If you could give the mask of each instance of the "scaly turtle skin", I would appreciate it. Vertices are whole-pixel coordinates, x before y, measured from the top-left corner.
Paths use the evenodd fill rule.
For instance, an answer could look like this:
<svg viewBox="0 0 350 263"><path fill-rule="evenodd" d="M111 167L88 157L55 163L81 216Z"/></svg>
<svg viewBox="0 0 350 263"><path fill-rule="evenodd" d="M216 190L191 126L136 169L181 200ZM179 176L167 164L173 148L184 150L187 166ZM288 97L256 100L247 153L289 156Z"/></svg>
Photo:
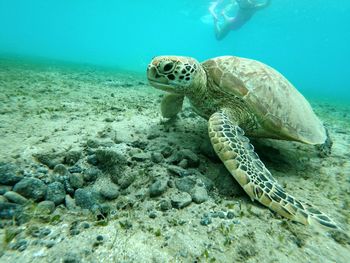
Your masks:
<svg viewBox="0 0 350 263"><path fill-rule="evenodd" d="M274 69L257 61L253 60L230 56L225 56L207 60L201 64L193 58L174 56L161 56L153 59L147 70L147 76L150 84L156 88L169 92L163 99L161 109L163 116L167 118L172 118L181 110L184 97L188 97L193 108L199 115L209 120L208 131L213 148L228 170L252 199L258 201L284 217L307 225L314 222L327 227L337 229L337 225L327 216L310 205L301 202L287 193L277 182L259 158L249 140L244 134L254 137L261 137L296 141L314 145L322 145L321 149L325 153L329 152L332 143L325 128L314 113L310 105L306 100L293 86L290 82Z"/></svg>

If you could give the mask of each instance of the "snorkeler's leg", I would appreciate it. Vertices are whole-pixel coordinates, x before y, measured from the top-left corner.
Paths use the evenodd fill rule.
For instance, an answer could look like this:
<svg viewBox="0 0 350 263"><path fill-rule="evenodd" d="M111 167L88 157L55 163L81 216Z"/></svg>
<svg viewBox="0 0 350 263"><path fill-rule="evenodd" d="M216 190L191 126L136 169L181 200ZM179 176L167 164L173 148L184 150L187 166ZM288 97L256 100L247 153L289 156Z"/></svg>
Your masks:
<svg viewBox="0 0 350 263"><path fill-rule="evenodd" d="M266 0L266 2L265 3L257 4L255 5L255 9L259 10L265 8L269 6L271 2L271 0Z"/></svg>
<svg viewBox="0 0 350 263"><path fill-rule="evenodd" d="M216 16L215 10L218 4L219 4L223 1L221 0L216 1L212 2L209 8L209 12L210 12L215 22L216 21L218 20L217 14Z"/></svg>
<svg viewBox="0 0 350 263"><path fill-rule="evenodd" d="M233 17L229 17L225 12L226 11L222 11L221 14L224 19L224 23L227 24L233 23L231 22L235 19Z"/></svg>

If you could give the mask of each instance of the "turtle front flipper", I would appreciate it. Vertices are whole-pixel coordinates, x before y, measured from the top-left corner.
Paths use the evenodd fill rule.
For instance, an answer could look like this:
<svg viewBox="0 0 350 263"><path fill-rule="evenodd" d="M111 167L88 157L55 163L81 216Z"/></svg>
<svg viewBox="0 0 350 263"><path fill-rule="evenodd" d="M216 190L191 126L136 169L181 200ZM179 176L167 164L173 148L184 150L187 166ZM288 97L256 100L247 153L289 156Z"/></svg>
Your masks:
<svg viewBox="0 0 350 263"><path fill-rule="evenodd" d="M161 104L161 112L163 117L166 118L172 118L174 117L181 111L183 103L184 97L183 95L173 94L166 94L163 98Z"/></svg>
<svg viewBox="0 0 350 263"><path fill-rule="evenodd" d="M217 154L229 171L242 187L252 200L257 200L261 203L282 216L307 225L313 222L317 222L320 224L329 228L338 229L337 225L326 215L309 205L300 202L290 195L286 193L284 189L280 186L270 173L254 151L253 146L249 143L249 139L244 136L244 131L226 114L225 109L213 114L209 120L209 136L214 149Z"/></svg>

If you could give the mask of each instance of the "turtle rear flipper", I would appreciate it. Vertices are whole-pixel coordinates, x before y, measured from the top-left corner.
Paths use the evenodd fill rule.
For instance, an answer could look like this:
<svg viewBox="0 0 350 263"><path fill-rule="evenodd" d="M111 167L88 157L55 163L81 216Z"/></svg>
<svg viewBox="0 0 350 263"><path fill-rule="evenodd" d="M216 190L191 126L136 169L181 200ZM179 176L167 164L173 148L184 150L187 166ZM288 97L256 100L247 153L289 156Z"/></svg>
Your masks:
<svg viewBox="0 0 350 263"><path fill-rule="evenodd" d="M227 114L222 110L212 115L209 120L209 136L214 149L229 171L242 187L252 200L257 200L261 203L282 216L307 225L315 221L320 224L329 228L338 229L337 225L326 215L316 209L297 200L292 196L286 193L285 191L272 176L255 152L253 146L249 143L249 139L245 137L242 129L233 121L231 121Z"/></svg>

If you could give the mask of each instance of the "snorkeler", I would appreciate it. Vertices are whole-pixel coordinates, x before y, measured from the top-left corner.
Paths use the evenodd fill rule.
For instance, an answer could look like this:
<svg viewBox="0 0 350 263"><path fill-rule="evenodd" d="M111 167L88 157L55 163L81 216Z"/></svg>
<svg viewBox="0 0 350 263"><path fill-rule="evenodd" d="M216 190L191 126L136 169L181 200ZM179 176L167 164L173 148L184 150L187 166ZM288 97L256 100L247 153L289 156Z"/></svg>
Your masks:
<svg viewBox="0 0 350 263"><path fill-rule="evenodd" d="M215 8L224 1L222 0L217 0L211 4L209 10L214 20L215 31L215 35L217 40L222 40L232 30L236 30L242 27L247 21L251 19L255 12L262 9L266 7L270 4L271 0L267 0L263 3L259 3L255 0L234 0L230 3L222 10L221 14L224 19L223 25L219 24L218 17L215 12ZM238 6L237 14L233 17L230 17L226 14L227 10L231 8L235 1Z"/></svg>

